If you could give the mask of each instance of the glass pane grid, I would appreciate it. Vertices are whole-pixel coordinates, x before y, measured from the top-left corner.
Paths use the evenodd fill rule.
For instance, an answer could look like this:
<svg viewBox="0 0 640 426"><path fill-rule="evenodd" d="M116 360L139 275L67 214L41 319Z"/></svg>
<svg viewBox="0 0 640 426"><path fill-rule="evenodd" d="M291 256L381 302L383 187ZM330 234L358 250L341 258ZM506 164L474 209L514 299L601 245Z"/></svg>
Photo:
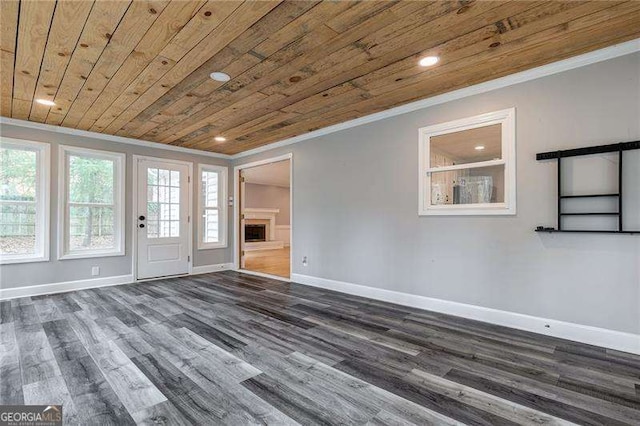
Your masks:
<svg viewBox="0 0 640 426"><path fill-rule="evenodd" d="M161 238L180 237L180 172L171 170L157 168L155 169L148 169L147 226L147 238Z"/></svg>

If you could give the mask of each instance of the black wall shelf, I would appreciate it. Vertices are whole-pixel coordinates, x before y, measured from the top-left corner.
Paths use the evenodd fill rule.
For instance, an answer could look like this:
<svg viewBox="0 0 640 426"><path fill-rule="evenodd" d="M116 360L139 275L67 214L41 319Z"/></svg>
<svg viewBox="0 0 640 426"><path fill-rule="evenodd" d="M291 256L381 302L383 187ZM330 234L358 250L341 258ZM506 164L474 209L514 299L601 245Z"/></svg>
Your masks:
<svg viewBox="0 0 640 426"><path fill-rule="evenodd" d="M613 144L595 146L565 150L545 152L536 154L536 160L557 160L557 228L545 227L539 226L535 232L541 232L556 233L560 232L573 233L595 233L618 234L640 234L640 230L625 230L623 226L623 152L630 150L640 149L640 141L632 141ZM617 151L618 155L618 193L571 195L562 195L562 158L608 153ZM598 197L606 197L617 198L617 212L580 212L566 213L562 211L562 199L589 198L596 198ZM618 219L617 230L576 230L564 229L562 223L562 218L566 216L616 216Z"/></svg>

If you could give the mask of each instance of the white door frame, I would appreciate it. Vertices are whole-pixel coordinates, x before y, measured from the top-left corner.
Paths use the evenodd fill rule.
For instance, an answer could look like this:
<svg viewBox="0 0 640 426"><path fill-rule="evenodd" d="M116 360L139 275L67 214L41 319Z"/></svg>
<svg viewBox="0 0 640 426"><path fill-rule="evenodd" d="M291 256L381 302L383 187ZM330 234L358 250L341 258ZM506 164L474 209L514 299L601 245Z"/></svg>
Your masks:
<svg viewBox="0 0 640 426"><path fill-rule="evenodd" d="M239 195L240 181L239 177L240 171L244 169L272 163L282 161L289 160L290 198L290 277L293 273L293 247L294 241L293 234L294 230L293 221L294 212L293 207L293 187L294 183L293 174L293 152L278 156L235 166L233 175L234 183L234 227L233 260L234 270L249 274L266 277L288 282L292 280L282 277L244 269L240 269L240 260L239 256L240 242L239 234L240 220L239 203L240 205Z"/></svg>
<svg viewBox="0 0 640 426"><path fill-rule="evenodd" d="M132 214L131 218L132 222L132 273L134 282L168 278L166 277L152 278L139 280L137 276L138 247L138 217L137 213L138 181L138 160L144 160L155 161L187 166L189 171L188 192L188 219L189 223L188 230L188 254L189 258L188 265L188 273L184 275L191 275L193 270L193 227L194 225L192 220L193 216L193 187L195 183L195 179L193 176L193 162L138 155L133 155L132 197Z"/></svg>

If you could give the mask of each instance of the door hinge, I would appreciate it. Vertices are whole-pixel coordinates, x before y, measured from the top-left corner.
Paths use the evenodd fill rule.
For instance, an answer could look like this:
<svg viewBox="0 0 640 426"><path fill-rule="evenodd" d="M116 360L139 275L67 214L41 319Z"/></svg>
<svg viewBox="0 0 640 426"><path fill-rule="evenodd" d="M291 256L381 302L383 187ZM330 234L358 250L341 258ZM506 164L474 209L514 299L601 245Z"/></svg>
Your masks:
<svg viewBox="0 0 640 426"><path fill-rule="evenodd" d="M245 219L245 215L243 213L241 216L242 221L243 220Z"/></svg>
<svg viewBox="0 0 640 426"><path fill-rule="evenodd" d="M241 177L241 182L244 183L245 183L245 178L243 177Z"/></svg>
<svg viewBox="0 0 640 426"><path fill-rule="evenodd" d="M190 262L190 256L188 256L188 262Z"/></svg>
<svg viewBox="0 0 640 426"><path fill-rule="evenodd" d="M245 250L241 251L241 256L245 256L245 251L243 251Z"/></svg>
<svg viewBox="0 0 640 426"><path fill-rule="evenodd" d="M188 176L188 183L192 182L191 181L191 176Z"/></svg>
<svg viewBox="0 0 640 426"><path fill-rule="evenodd" d="M190 223L190 216L188 216L188 223Z"/></svg>

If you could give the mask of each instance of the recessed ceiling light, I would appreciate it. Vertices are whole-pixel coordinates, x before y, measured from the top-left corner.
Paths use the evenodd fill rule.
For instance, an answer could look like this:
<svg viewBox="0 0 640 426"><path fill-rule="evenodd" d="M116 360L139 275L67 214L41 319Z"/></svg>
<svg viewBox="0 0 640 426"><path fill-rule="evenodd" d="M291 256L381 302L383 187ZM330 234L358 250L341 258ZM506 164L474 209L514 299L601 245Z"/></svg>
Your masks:
<svg viewBox="0 0 640 426"><path fill-rule="evenodd" d="M48 106L55 106L55 103L52 101L44 99L37 99L36 101L40 104Z"/></svg>
<svg viewBox="0 0 640 426"><path fill-rule="evenodd" d="M226 138L222 136L217 136L213 138L215 139L214 140L218 142L225 142L226 140Z"/></svg>
<svg viewBox="0 0 640 426"><path fill-rule="evenodd" d="M425 67L432 66L439 62L439 57L435 56L428 56L423 58L419 60L419 65Z"/></svg>
<svg viewBox="0 0 640 426"><path fill-rule="evenodd" d="M230 76L228 74L221 72L212 72L209 77L216 81L222 82L226 82L230 80Z"/></svg>
<svg viewBox="0 0 640 426"><path fill-rule="evenodd" d="M475 150L480 151L484 150L485 148L485 146L481 145L477 145L479 146L475 146Z"/></svg>

